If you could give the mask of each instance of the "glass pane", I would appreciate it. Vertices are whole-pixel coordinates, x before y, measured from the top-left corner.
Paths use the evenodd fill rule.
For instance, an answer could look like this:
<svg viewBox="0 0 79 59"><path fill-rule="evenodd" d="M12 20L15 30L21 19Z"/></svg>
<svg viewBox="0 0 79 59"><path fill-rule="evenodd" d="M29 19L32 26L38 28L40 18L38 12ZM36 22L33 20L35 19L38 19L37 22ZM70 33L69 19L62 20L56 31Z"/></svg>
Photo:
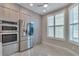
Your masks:
<svg viewBox="0 0 79 59"><path fill-rule="evenodd" d="M48 25L49 26L53 26L54 24L54 16L49 16L47 21Z"/></svg>
<svg viewBox="0 0 79 59"><path fill-rule="evenodd" d="M64 25L64 13L60 13L62 14L59 14L55 16L55 24L58 25Z"/></svg>
<svg viewBox="0 0 79 59"><path fill-rule="evenodd" d="M73 13L73 20L74 18L73 23L78 23L78 6L76 6L75 8L74 6Z"/></svg>
<svg viewBox="0 0 79 59"><path fill-rule="evenodd" d="M64 38L64 26L60 26L62 27L56 27L55 32L55 37L60 38Z"/></svg>
<svg viewBox="0 0 79 59"><path fill-rule="evenodd" d="M71 25L73 22L73 10L72 8L69 12L69 18L70 20L69 21Z"/></svg>
<svg viewBox="0 0 79 59"><path fill-rule="evenodd" d="M78 42L78 25L73 25L74 27L74 31L73 29L74 33L73 31L73 37L75 42Z"/></svg>
<svg viewBox="0 0 79 59"><path fill-rule="evenodd" d="M70 28L70 40L75 41L73 42L78 42L79 38L78 40L78 24L76 25L71 25Z"/></svg>
<svg viewBox="0 0 79 59"><path fill-rule="evenodd" d="M54 37L54 27L48 27L48 37Z"/></svg>
<svg viewBox="0 0 79 59"><path fill-rule="evenodd" d="M74 38L78 38L78 24L76 25L72 25L74 26L74 30L72 29L74 31L73 35L74 33Z"/></svg>
<svg viewBox="0 0 79 59"><path fill-rule="evenodd" d="M73 34L72 28L73 30L73 26L71 24L70 27L70 40L74 41L72 37L73 36L72 32Z"/></svg>
<svg viewBox="0 0 79 59"><path fill-rule="evenodd" d="M70 24L74 23L78 23L78 6L75 7L71 9L69 14L70 18Z"/></svg>

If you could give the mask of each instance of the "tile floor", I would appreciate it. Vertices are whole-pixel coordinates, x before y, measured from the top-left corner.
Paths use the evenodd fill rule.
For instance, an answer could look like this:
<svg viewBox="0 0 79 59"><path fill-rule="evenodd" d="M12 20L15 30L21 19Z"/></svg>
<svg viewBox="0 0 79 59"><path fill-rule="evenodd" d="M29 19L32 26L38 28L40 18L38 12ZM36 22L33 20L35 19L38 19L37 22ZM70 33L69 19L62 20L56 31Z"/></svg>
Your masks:
<svg viewBox="0 0 79 59"><path fill-rule="evenodd" d="M10 56L72 56L74 55L69 52L65 50L53 47L45 45L46 44L41 44L39 45L38 45L34 47L33 48L23 52L16 53Z"/></svg>

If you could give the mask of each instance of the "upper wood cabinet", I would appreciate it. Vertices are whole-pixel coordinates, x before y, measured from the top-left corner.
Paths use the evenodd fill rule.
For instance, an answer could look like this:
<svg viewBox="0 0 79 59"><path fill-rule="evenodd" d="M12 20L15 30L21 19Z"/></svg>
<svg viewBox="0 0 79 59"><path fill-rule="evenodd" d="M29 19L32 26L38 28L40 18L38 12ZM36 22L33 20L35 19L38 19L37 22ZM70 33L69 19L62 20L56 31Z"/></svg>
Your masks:
<svg viewBox="0 0 79 59"><path fill-rule="evenodd" d="M3 16L4 20L10 20L10 9L6 8L3 8L3 13L4 15Z"/></svg>
<svg viewBox="0 0 79 59"><path fill-rule="evenodd" d="M8 8L0 7L0 19L5 20L19 20L19 11L16 11Z"/></svg>
<svg viewBox="0 0 79 59"><path fill-rule="evenodd" d="M19 11L19 7L20 8L17 4L13 3L0 3L0 6L3 7L15 10L15 11Z"/></svg>
<svg viewBox="0 0 79 59"><path fill-rule="evenodd" d="M8 11L10 12L10 19L13 20L19 20L19 12L12 10Z"/></svg>
<svg viewBox="0 0 79 59"><path fill-rule="evenodd" d="M3 9L4 8L0 7L0 20L3 19L3 15L4 17L3 13Z"/></svg>
<svg viewBox="0 0 79 59"><path fill-rule="evenodd" d="M22 13L20 13L20 19L23 20L27 20L27 15Z"/></svg>

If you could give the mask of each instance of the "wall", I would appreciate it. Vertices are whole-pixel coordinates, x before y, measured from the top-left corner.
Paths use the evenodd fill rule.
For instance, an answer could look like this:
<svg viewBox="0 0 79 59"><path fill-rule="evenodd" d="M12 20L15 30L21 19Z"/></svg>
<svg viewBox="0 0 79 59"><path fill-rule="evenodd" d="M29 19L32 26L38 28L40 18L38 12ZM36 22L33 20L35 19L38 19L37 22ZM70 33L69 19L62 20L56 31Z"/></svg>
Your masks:
<svg viewBox="0 0 79 59"><path fill-rule="evenodd" d="M69 32L69 25L68 27L69 21L68 22L69 18L68 15L69 17L68 12L68 7L70 6L66 6L66 7L60 9L56 11L50 13L46 15L42 16L42 43L49 44L53 45L51 46L55 45L61 47L66 48L73 51L79 55L79 46L76 45L71 43L70 41L69 43L69 34L68 36ZM64 24L65 22L64 31L64 38L65 40L61 41L63 40L59 40L47 37L47 16L49 15L53 15L60 12L61 11L64 10L65 12L65 19Z"/></svg>

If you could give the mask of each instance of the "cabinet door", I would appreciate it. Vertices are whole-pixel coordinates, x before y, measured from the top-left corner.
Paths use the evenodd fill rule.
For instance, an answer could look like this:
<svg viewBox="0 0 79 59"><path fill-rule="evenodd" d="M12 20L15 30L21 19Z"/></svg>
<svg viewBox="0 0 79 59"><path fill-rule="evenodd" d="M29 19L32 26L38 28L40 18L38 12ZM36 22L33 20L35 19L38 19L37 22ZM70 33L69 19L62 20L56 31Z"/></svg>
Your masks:
<svg viewBox="0 0 79 59"><path fill-rule="evenodd" d="M10 10L10 19L13 20L19 20L19 13L13 10Z"/></svg>
<svg viewBox="0 0 79 59"><path fill-rule="evenodd" d="M26 33L24 32L26 32L25 25L25 21L24 20L20 20L20 34L21 38L23 35L24 37Z"/></svg>
<svg viewBox="0 0 79 59"><path fill-rule="evenodd" d="M5 46L2 47L2 51L4 56L12 55L13 54L18 51L18 44L16 43L14 44L13 44Z"/></svg>
<svg viewBox="0 0 79 59"><path fill-rule="evenodd" d="M20 19L20 28L21 36L24 36L25 33L23 32L26 32L26 27L27 23L26 25L27 17L27 15L23 14L21 14L20 17L21 21Z"/></svg>
<svg viewBox="0 0 79 59"><path fill-rule="evenodd" d="M2 44L2 34L0 32L0 41Z"/></svg>
<svg viewBox="0 0 79 59"><path fill-rule="evenodd" d="M20 15L20 19L23 20L27 20L27 15L22 13Z"/></svg>
<svg viewBox="0 0 79 59"><path fill-rule="evenodd" d="M21 41L20 44L20 51L24 51L24 50L28 49L28 45L26 44L28 44L27 40L23 40L25 41Z"/></svg>
<svg viewBox="0 0 79 59"><path fill-rule="evenodd" d="M2 28L1 21L0 19L0 34L2 32Z"/></svg>
<svg viewBox="0 0 79 59"><path fill-rule="evenodd" d="M19 12L14 12L14 14L15 20L19 20Z"/></svg>
<svg viewBox="0 0 79 59"><path fill-rule="evenodd" d="M3 9L4 8L0 7L0 20L4 19L3 18Z"/></svg>
<svg viewBox="0 0 79 59"><path fill-rule="evenodd" d="M2 56L2 42L0 42L0 56Z"/></svg>
<svg viewBox="0 0 79 59"><path fill-rule="evenodd" d="M10 20L10 9L6 8L4 8L4 20Z"/></svg>

